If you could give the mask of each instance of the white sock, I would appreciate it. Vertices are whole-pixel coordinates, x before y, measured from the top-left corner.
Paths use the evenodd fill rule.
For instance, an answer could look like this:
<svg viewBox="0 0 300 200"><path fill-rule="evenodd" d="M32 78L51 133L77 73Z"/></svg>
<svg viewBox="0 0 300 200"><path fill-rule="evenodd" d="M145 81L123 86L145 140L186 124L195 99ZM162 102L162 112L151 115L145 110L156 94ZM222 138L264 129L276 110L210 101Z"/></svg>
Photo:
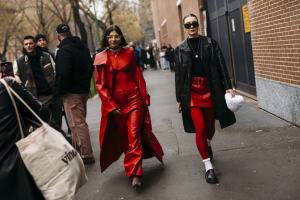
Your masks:
<svg viewBox="0 0 300 200"><path fill-rule="evenodd" d="M203 160L204 164L205 164L206 172L211 169L213 169L212 165L210 161L210 158Z"/></svg>
<svg viewBox="0 0 300 200"><path fill-rule="evenodd" d="M211 146L211 140L209 140L207 139L208 146Z"/></svg>

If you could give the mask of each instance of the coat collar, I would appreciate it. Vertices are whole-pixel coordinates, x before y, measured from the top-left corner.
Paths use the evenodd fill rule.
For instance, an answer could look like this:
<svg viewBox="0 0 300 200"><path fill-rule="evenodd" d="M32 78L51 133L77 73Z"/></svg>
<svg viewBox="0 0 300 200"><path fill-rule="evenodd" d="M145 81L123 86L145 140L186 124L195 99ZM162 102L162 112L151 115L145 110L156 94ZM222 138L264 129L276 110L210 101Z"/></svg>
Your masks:
<svg viewBox="0 0 300 200"><path fill-rule="evenodd" d="M108 50L107 49L101 52L102 53L97 54L94 62L94 66L98 66L103 65L110 71L113 72L113 67L109 58L108 54ZM129 49L121 48L121 49L118 55L119 61L118 61L120 65L118 65L123 67L127 65L131 62L133 51Z"/></svg>
<svg viewBox="0 0 300 200"><path fill-rule="evenodd" d="M211 43L211 39L210 38L199 35L199 36L201 40L200 49L201 47L201 57L202 59L205 54L207 50ZM190 49L188 43L188 37L178 45L181 50L188 52L190 52Z"/></svg>
<svg viewBox="0 0 300 200"><path fill-rule="evenodd" d="M109 51L105 50L100 53L96 55L94 63L95 66L101 65L110 66L110 63L108 57L108 52Z"/></svg>

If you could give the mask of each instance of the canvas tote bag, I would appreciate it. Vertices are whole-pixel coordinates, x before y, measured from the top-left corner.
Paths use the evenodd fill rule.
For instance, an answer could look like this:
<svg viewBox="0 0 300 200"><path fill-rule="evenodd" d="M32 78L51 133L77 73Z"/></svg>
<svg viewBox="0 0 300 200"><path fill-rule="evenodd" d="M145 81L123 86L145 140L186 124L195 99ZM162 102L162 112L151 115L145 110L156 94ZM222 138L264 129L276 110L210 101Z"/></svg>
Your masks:
<svg viewBox="0 0 300 200"><path fill-rule="evenodd" d="M39 117L22 99L2 78L0 80L5 86L9 94L16 111L21 135L21 139L16 144L22 159L27 169L32 176L37 186L40 190L46 200L69 200L74 199L74 196L78 189L87 182L87 178L84 165L80 155L69 143L62 135L62 134L51 127L41 119ZM11 93L15 95L41 123L41 127L30 134L25 138L22 128L19 113L16 105Z"/></svg>

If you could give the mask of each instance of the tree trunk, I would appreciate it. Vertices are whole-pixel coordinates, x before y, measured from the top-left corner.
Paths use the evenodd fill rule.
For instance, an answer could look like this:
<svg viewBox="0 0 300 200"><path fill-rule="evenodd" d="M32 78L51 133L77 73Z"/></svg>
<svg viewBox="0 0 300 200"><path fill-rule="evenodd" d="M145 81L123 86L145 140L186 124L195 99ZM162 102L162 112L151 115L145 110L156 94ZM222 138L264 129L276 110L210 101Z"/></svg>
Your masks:
<svg viewBox="0 0 300 200"><path fill-rule="evenodd" d="M86 14L85 16L87 21L89 26L88 25L89 29L90 35L92 46L92 50L94 55L96 49L95 48L94 39L93 34L92 25L87 16Z"/></svg>
<svg viewBox="0 0 300 200"><path fill-rule="evenodd" d="M3 52L1 53L0 54L0 59L4 58L7 51L8 41L7 39L4 44Z"/></svg>
<svg viewBox="0 0 300 200"><path fill-rule="evenodd" d="M81 41L83 42L86 47L88 47L88 45L87 32L85 28L85 24L82 21L80 17L79 9L79 5L78 0L70 0L71 6L72 4L72 9L74 14L74 18L78 28L80 32L81 37Z"/></svg>

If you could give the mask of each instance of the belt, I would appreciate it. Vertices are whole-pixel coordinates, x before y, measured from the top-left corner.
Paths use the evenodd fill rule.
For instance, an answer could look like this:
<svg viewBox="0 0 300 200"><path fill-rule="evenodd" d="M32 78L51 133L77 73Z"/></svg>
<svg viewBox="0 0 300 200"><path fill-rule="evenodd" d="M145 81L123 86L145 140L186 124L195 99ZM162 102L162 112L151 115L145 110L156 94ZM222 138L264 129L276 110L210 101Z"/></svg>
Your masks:
<svg viewBox="0 0 300 200"><path fill-rule="evenodd" d="M207 78L205 77L191 77L191 82L192 84L203 85L208 85Z"/></svg>
<svg viewBox="0 0 300 200"><path fill-rule="evenodd" d="M129 90L118 91L114 91L114 95L118 95L122 94L131 93L138 91L138 87L137 86L133 89Z"/></svg>

